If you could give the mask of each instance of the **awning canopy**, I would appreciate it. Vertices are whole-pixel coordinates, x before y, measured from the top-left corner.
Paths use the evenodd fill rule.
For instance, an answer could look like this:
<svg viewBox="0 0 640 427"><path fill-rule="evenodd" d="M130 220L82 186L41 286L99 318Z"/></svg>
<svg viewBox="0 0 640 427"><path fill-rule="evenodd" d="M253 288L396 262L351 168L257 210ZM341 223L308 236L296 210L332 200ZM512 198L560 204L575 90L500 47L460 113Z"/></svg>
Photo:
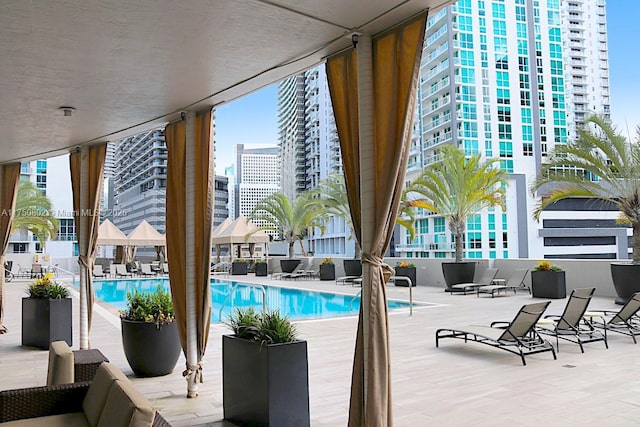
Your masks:
<svg viewBox="0 0 640 427"><path fill-rule="evenodd" d="M232 222L226 227L219 232L221 233L216 235L214 230L214 235L212 239L212 244L233 244L256 243L269 243L269 236L262 230L258 230L258 227L241 214L237 219ZM250 236L249 234L253 232Z"/></svg>
<svg viewBox="0 0 640 427"><path fill-rule="evenodd" d="M165 236L159 232L145 220L144 220L128 235L129 245L142 246L166 246L166 241Z"/></svg>
<svg viewBox="0 0 640 427"><path fill-rule="evenodd" d="M113 224L110 220L107 219L99 226L98 233L97 245L103 245L126 246L129 244L129 239L118 227Z"/></svg>

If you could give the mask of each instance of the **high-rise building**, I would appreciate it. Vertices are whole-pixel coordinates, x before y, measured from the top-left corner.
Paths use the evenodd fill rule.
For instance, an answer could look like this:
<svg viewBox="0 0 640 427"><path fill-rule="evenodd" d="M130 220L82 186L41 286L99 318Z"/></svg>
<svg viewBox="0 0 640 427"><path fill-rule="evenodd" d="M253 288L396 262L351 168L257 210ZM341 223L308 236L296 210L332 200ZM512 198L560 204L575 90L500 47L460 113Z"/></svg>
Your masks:
<svg viewBox="0 0 640 427"><path fill-rule="evenodd" d="M281 165L278 147L250 148L245 148L244 143L235 145L236 166L236 206L235 210L238 215L250 217L256 205L265 198L280 191L281 187ZM263 221L256 220L254 225L261 226L268 225ZM276 237L275 232L268 232Z"/></svg>
<svg viewBox="0 0 640 427"><path fill-rule="evenodd" d="M528 193L528 185L538 172L544 159L555 145L566 143L587 113L609 114L605 1L600 0L539 1L535 0L491 1L461 0L454 5L441 10L428 19L421 66L420 97L423 167L438 160L439 148L448 143L462 148L468 156L478 153L487 158L497 157L510 178L505 212L496 207L471 216L468 220L465 245L465 258L570 257L592 256L595 252L607 254L608 248L588 248L592 236L564 230L544 230L549 227L571 227L566 220L554 224L551 217L568 213L545 212L542 223L535 222L530 215L536 200ZM403 242L395 249L405 256L422 257L451 257L453 253L452 237L443 217L422 213L416 224L417 238L411 242L403 232ZM587 217L610 215L602 211L583 213L577 215Z"/></svg>
<svg viewBox="0 0 640 427"><path fill-rule="evenodd" d="M166 184L167 164L167 150L163 129L154 129L119 141L115 146L114 166L114 205L112 222L126 234L130 233L142 220L147 220L158 232L165 233ZM218 225L227 218L228 214L227 206L228 202L227 178L223 176L215 176L214 211L214 226ZM150 255L153 248L139 248L138 253L142 255Z"/></svg>

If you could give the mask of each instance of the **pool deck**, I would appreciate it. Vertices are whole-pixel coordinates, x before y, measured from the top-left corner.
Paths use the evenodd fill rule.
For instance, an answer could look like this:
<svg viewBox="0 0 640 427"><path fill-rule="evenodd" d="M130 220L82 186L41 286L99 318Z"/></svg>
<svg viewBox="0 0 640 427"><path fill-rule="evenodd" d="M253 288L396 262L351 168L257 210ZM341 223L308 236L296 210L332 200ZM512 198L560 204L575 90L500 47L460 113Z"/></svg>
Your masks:
<svg viewBox="0 0 640 427"><path fill-rule="evenodd" d="M441 288L427 286L414 288L414 300L436 304L428 307L416 307L411 317L406 309L394 310L390 316L392 391L394 421L397 426L445 425L504 426L511 425L534 426L631 426L640 423L640 381L636 372L640 364L640 344L634 345L631 337L610 333L608 351L601 342L586 344L584 355L575 344L561 342L558 360L554 361L550 353L527 356L527 366L522 366L519 356L484 345L444 339L439 349L435 347L434 335L437 328L470 325L487 325L493 320L510 320L522 305L533 301L526 292L493 298L471 295L450 295ZM204 365L204 381L197 399L186 399L186 384L181 374L184 361L182 355L174 372L164 377L143 379L134 377L123 353L117 314L101 305L96 305L90 345L99 349L133 381L136 386L174 426L232 426L222 420L221 335L228 332L223 325L212 324ZM311 426L341 426L347 423L352 364L357 317L337 318L296 322L301 338L308 340ZM6 309L5 322L10 332L0 336L0 376L3 389L44 385L46 378L47 352L20 346L21 303L28 280L15 280L5 286ZM316 280L276 280L250 276L233 276L243 281L342 293L356 294L361 288ZM611 298L594 297L589 309L618 309ZM407 300L409 288L387 285L388 298ZM78 349L78 300L74 297L74 349ZM547 313L559 314L567 303L565 299L552 301Z"/></svg>

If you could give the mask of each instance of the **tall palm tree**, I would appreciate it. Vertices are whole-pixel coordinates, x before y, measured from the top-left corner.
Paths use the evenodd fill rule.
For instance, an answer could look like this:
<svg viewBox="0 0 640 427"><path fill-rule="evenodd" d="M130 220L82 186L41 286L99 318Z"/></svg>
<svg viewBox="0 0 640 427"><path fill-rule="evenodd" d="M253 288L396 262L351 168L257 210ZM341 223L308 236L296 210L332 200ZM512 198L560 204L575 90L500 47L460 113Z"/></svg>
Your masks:
<svg viewBox="0 0 640 427"><path fill-rule="evenodd" d="M543 194L534 211L534 217L538 220L543 210L552 204L565 198L584 197L601 200L616 205L621 213L620 221L630 223L633 229L632 244L634 264L640 264L640 145L640 128L637 141L627 141L625 137L617 133L614 127L602 117L590 116L578 131L578 138L570 143L556 146L554 151L542 168L540 175L531 186L532 193L542 189ZM556 184L547 192L541 187L548 184Z"/></svg>
<svg viewBox="0 0 640 427"><path fill-rule="evenodd" d="M343 219L350 233L350 239L355 240L355 254L354 258L360 258L361 254L361 249L359 243L355 237L355 230L353 225L344 176L335 173L329 175L323 180L319 182L317 186L312 192L312 196L311 203L319 204L325 209L328 214ZM413 239L415 231L414 227L415 217L414 207L421 207L421 201L407 199L408 193L404 190L399 212L396 222L407 229Z"/></svg>
<svg viewBox="0 0 640 427"><path fill-rule="evenodd" d="M54 215L51 201L34 183L26 179L21 179L18 186L16 200L15 213L12 226L12 231L23 230L29 231L37 237L42 247L44 247L46 241L55 237L58 229L58 220Z"/></svg>
<svg viewBox="0 0 640 427"><path fill-rule="evenodd" d="M303 255L306 256L306 252L302 243L302 241L310 228L318 227L323 233L325 229L326 212L317 204L310 203L311 194L307 192L301 194L291 203L287 197L282 193L276 193L266 197L258 203L251 214L250 219L263 221L271 225L258 227L257 229L277 231L284 237L288 244L288 256L292 259L294 252L294 245L297 240L299 242Z"/></svg>
<svg viewBox="0 0 640 427"><path fill-rule="evenodd" d="M481 155L477 154L467 158L462 150L452 146L445 146L440 149L440 161L429 165L416 179L411 182L405 190L416 205L420 206L446 218L449 228L455 239L455 262L461 262L463 253L463 238L468 217L485 208L499 206L504 210L505 188L507 180L507 173L497 167L498 159L492 159L482 160Z"/></svg>

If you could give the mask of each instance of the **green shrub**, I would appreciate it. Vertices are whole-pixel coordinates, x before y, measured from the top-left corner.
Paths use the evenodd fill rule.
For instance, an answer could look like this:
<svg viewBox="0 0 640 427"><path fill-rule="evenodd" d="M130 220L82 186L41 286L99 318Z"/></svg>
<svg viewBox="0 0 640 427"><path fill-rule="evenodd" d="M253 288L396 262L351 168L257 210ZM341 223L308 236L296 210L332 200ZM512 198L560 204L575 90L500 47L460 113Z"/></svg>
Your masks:
<svg viewBox="0 0 640 427"><path fill-rule="evenodd" d="M253 308L243 309L237 308L229 317L225 324L232 330L236 337L258 342L262 345L269 344L275 344L292 342L297 340L296 336L297 332L295 327L286 316L282 316L278 310L256 313Z"/></svg>
<svg viewBox="0 0 640 427"><path fill-rule="evenodd" d="M139 293L137 290L132 293L127 291L127 309L119 311L122 319L134 321L141 321L149 323L155 323L158 328L165 324L173 322L175 318L174 310L171 296L169 292L163 290L162 286L158 285L155 292L149 292Z"/></svg>
<svg viewBox="0 0 640 427"><path fill-rule="evenodd" d="M36 278L34 282L29 285L27 292L30 298L55 299L67 298L70 294L67 288L53 280L54 273L49 273L40 278Z"/></svg>

